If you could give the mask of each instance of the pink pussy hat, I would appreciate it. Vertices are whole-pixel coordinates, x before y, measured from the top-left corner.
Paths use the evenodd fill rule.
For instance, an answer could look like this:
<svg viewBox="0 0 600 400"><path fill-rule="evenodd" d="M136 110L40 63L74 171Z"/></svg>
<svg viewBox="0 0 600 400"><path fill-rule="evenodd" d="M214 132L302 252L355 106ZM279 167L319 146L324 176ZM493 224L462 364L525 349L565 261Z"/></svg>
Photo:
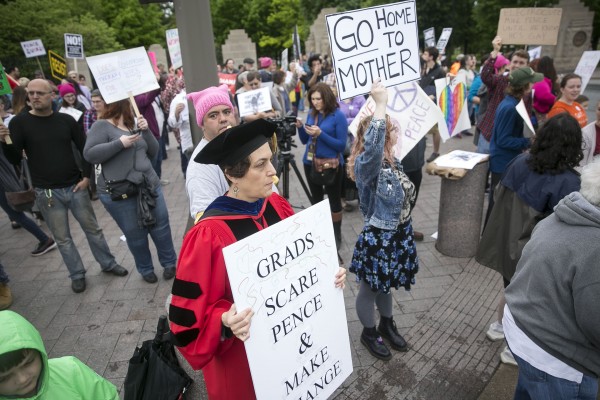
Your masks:
<svg viewBox="0 0 600 400"><path fill-rule="evenodd" d="M506 65L510 64L510 61L505 57L501 54L498 54L496 60L494 64L495 71L496 73L500 70L499 69Z"/></svg>
<svg viewBox="0 0 600 400"><path fill-rule="evenodd" d="M260 66L262 68L266 68L270 67L272 63L272 59L268 57L261 57L263 58L259 58Z"/></svg>
<svg viewBox="0 0 600 400"><path fill-rule="evenodd" d="M198 92L194 92L187 94L187 98L192 101L196 112L196 118L198 126L203 127L203 119L210 109L216 106L222 105L227 106L233 109L233 106L230 99L228 86L223 84L217 87L213 86Z"/></svg>
<svg viewBox="0 0 600 400"><path fill-rule="evenodd" d="M74 88L72 84L68 83L66 83L64 84L58 85L58 88L60 97L63 97L69 93L76 94L75 88Z"/></svg>

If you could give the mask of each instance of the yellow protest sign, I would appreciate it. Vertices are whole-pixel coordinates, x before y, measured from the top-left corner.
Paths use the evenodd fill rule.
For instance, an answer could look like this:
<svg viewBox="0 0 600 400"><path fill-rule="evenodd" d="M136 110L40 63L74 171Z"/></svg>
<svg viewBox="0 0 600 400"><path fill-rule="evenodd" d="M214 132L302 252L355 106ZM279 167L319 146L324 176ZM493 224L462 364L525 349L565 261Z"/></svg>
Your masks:
<svg viewBox="0 0 600 400"><path fill-rule="evenodd" d="M61 56L55 52L49 49L48 54L51 72L51 75L55 78L61 80L67 76L67 67L65 59Z"/></svg>

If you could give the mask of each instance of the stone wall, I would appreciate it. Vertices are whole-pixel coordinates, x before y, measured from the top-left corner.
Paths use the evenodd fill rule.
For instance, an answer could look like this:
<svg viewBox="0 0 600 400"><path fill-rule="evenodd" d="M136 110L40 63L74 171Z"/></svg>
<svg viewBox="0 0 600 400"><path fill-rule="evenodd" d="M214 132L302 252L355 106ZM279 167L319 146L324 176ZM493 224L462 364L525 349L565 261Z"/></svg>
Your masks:
<svg viewBox="0 0 600 400"><path fill-rule="evenodd" d="M305 43L305 49L302 50L306 54L317 53L323 55L330 54L331 50L326 27L325 16L337 12L337 8L323 8L311 27L309 35Z"/></svg>
<svg viewBox="0 0 600 400"><path fill-rule="evenodd" d="M223 59L223 62L230 58L234 60L235 68L242 63L244 58L249 57L253 59L256 64L257 60L256 46L243 29L237 29L235 30L231 30L225 42L221 47Z"/></svg>

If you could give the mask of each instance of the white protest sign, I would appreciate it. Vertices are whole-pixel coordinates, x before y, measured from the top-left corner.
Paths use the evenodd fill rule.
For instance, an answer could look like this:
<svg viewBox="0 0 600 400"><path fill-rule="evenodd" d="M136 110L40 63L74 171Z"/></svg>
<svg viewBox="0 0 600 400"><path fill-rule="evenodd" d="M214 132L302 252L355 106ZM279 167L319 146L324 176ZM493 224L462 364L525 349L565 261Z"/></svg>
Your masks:
<svg viewBox="0 0 600 400"><path fill-rule="evenodd" d="M329 204L326 200L223 249L223 253L232 292L237 309L253 308L254 314L251 323L249 339L244 343L257 399L261 400L284 399L327 399L353 371L343 291L334 286L334 277L339 268L333 229L331 221Z"/></svg>
<svg viewBox="0 0 600 400"><path fill-rule="evenodd" d="M435 46L435 29L436 28L433 27L423 30L425 48L426 47L431 47Z"/></svg>
<svg viewBox="0 0 600 400"><path fill-rule="evenodd" d="M258 89L241 93L238 93L238 101L240 117L242 117L264 111L268 111L272 110L270 91L269 87L262 87Z"/></svg>
<svg viewBox="0 0 600 400"><path fill-rule="evenodd" d="M541 57L542 47L543 46L539 46L535 47L528 49L528 53L531 61L532 60L533 60Z"/></svg>
<svg viewBox="0 0 600 400"><path fill-rule="evenodd" d="M389 87L420 79L419 42L415 1L405 1L386 5L327 15L326 20L339 97L344 99L368 93L374 80L379 77Z"/></svg>
<svg viewBox="0 0 600 400"><path fill-rule="evenodd" d="M452 28L443 28L443 30L438 41L436 45L436 47L441 54L443 54L448 43L452 32Z"/></svg>
<svg viewBox="0 0 600 400"><path fill-rule="evenodd" d="M386 113L400 122L400 136L395 147L395 155L401 161L437 122L441 132L445 126L443 115L437 106L422 89L416 82L409 82L392 88L388 88L388 100ZM349 131L356 135L357 129L360 122L364 117L372 115L375 109L375 101L369 97L349 127Z"/></svg>
<svg viewBox="0 0 600 400"><path fill-rule="evenodd" d="M517 104L516 109L516 110L521 117L524 121L527 127L531 132L534 136L535 135L535 131L528 113L525 106L523 99L521 99L521 101Z"/></svg>
<svg viewBox="0 0 600 400"><path fill-rule="evenodd" d="M585 51L582 55L574 72L582 77L581 93L583 93L593 74L595 70L600 59L600 51Z"/></svg>
<svg viewBox="0 0 600 400"><path fill-rule="evenodd" d="M60 113L63 113L71 116L77 121L79 121L79 119L83 114L83 112L79 110L74 107L61 107L59 110Z"/></svg>
<svg viewBox="0 0 600 400"><path fill-rule="evenodd" d="M20 42L20 43L26 57L28 58L46 55L46 51L42 42L41 39L35 39L30 41Z"/></svg>
<svg viewBox="0 0 600 400"><path fill-rule="evenodd" d="M442 78L435 80L436 91L436 95L438 102L438 106L442 113L447 128L447 132L440 129L440 135L444 141L458 134L463 131L471 128L471 122L468 113L467 90L464 76L455 77L450 83L448 78ZM450 136L445 137L446 133Z"/></svg>
<svg viewBox="0 0 600 400"><path fill-rule="evenodd" d="M83 44L83 40L82 35L76 34L64 33L65 51L65 55L67 58L82 59L84 58Z"/></svg>
<svg viewBox="0 0 600 400"><path fill-rule="evenodd" d="M489 154L484 154L471 152L460 150L455 150L439 157L434 161L439 167L448 168L453 168L472 169L480 162L489 158Z"/></svg>
<svg viewBox="0 0 600 400"><path fill-rule="evenodd" d="M87 57L87 62L106 103L112 103L129 97L128 91L135 95L141 94L160 88L147 53L143 46L138 48L130 49L91 57Z"/></svg>
<svg viewBox="0 0 600 400"><path fill-rule="evenodd" d="M171 62L173 68L176 69L182 66L182 58L179 39L178 29L177 28L166 30L166 39Z"/></svg>
<svg viewBox="0 0 600 400"><path fill-rule="evenodd" d="M288 70L289 61L288 60L288 50L287 48L283 50L281 54L281 70L286 71Z"/></svg>

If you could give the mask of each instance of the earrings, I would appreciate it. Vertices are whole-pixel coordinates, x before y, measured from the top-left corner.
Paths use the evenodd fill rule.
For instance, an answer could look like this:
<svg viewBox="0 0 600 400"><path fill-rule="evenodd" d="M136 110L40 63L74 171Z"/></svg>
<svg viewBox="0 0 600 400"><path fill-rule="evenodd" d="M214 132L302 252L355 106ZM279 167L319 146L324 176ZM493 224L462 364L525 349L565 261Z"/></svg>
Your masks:
<svg viewBox="0 0 600 400"><path fill-rule="evenodd" d="M238 196L239 188L236 186L234 186L233 189L233 193L237 199Z"/></svg>

